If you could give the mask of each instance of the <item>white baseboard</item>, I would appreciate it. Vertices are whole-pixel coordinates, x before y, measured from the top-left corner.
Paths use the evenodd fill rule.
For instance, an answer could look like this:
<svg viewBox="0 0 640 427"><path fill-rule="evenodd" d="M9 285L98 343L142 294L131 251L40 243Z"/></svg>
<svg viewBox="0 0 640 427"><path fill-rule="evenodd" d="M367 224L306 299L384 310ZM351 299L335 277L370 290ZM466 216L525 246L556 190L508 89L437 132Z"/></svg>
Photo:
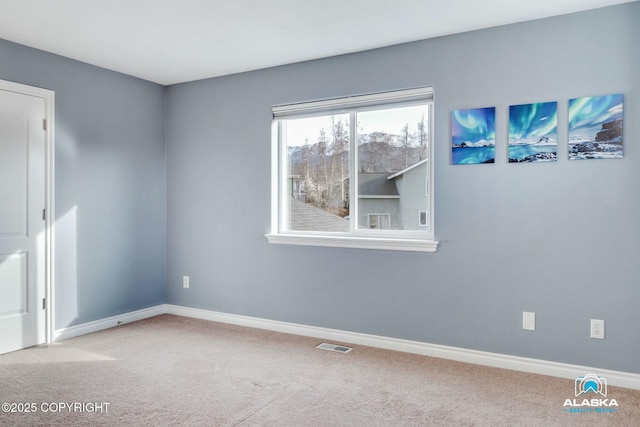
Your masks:
<svg viewBox="0 0 640 427"><path fill-rule="evenodd" d="M55 330L53 336L53 341L59 341L118 326L122 324L144 319L166 313L166 307L164 304L127 313L95 321L85 323L61 329Z"/></svg>
<svg viewBox="0 0 640 427"><path fill-rule="evenodd" d="M303 325L211 311L167 304L165 308L165 313L206 320L298 335L334 341L338 343L361 345L458 361L468 363L570 379L574 380L578 377L587 374L596 374L605 378L610 385L640 390L640 374L631 373L555 362L447 346L359 333Z"/></svg>
<svg viewBox="0 0 640 427"><path fill-rule="evenodd" d="M587 374L596 374L606 379L609 385L640 390L640 374L630 373L597 368L501 354L380 336L304 325L292 323L224 313L168 304L152 307L54 331L54 342L106 329L127 323L163 314L169 314L272 331L304 336L333 341L338 344L354 344L464 362L474 364L575 380L579 376Z"/></svg>

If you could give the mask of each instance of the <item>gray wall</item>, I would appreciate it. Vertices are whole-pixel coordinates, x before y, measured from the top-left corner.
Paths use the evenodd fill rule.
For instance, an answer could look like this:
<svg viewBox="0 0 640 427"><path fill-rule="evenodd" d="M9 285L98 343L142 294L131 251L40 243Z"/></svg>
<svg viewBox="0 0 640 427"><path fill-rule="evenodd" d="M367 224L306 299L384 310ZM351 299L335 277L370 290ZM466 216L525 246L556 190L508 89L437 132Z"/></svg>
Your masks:
<svg viewBox="0 0 640 427"><path fill-rule="evenodd" d="M167 302L175 304L284 321L640 373L640 311L636 309L640 296L640 194L635 187L640 178L639 122L640 106L640 2L338 57L161 88L155 84L0 40L0 79L56 90L56 329ZM270 227L270 138L271 105L433 84L436 95L435 125L435 232L442 245L436 254L272 245L263 237ZM566 111L568 98L622 92L625 97L625 158L617 160L567 161ZM506 150L508 105L553 100L559 101L560 160L553 163L508 165ZM450 166L450 113L452 109L497 106L498 150L494 165ZM606 340L588 338L590 317L606 319ZM537 331L530 332L520 329L523 310L537 312ZM191 275L191 289L181 289L181 275Z"/></svg>
<svg viewBox="0 0 640 427"><path fill-rule="evenodd" d="M168 276L167 297L169 303L244 315L556 361L640 373L640 285L640 192L636 189L640 178L640 121L632 119L640 116L640 3L633 3L604 9L424 41L360 53L172 86L167 89L166 134L167 154ZM271 105L414 87L435 86L435 233L441 244L436 254L273 245L265 242L270 222L270 145ZM622 92L625 97L625 157L618 160L567 161L567 102L568 98ZM559 104L559 161L551 163L507 164L507 114L509 105L558 100ZM494 165L451 166L450 161L450 114L453 109L497 106L497 157ZM606 340L589 339L589 318L606 320ZM537 312L537 331L521 330L522 311ZM181 288L181 275L191 275L191 289Z"/></svg>
<svg viewBox="0 0 640 427"><path fill-rule="evenodd" d="M56 231L55 300L57 329L159 304L165 301L166 275L165 265L166 249L164 120L164 88L159 85L5 41L0 39L0 79L54 90L56 96L55 209Z"/></svg>

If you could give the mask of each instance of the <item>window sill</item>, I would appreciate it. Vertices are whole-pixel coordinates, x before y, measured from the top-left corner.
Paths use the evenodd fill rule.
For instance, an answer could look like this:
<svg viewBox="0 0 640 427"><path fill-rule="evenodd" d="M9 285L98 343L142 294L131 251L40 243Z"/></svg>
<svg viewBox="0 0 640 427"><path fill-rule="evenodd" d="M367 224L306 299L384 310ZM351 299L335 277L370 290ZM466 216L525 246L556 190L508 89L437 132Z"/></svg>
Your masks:
<svg viewBox="0 0 640 427"><path fill-rule="evenodd" d="M436 252L438 244L438 242L433 240L413 239L380 238L345 236L293 235L295 234L267 234L266 237L270 244L298 245L349 248L408 251L429 252Z"/></svg>

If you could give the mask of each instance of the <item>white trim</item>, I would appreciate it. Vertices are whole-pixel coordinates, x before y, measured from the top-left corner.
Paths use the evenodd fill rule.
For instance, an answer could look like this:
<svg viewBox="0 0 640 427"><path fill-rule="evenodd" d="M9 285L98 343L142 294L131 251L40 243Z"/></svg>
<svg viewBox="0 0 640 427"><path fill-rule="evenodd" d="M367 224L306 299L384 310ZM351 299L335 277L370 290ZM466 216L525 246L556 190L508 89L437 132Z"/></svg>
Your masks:
<svg viewBox="0 0 640 427"><path fill-rule="evenodd" d="M47 131L46 134L46 178L46 193L45 206L47 214L45 224L45 295L47 303L45 341L47 344L53 342L53 333L55 326L55 217L55 91L47 91L49 95L45 98L46 108Z"/></svg>
<svg viewBox="0 0 640 427"><path fill-rule="evenodd" d="M474 364L575 380L578 376L593 373L606 378L609 385L640 390L640 374L549 361L467 349L394 338L339 330L265 319L168 304L164 304L83 324L61 329L55 331L55 342L66 339L114 327L118 325L148 318L163 314L168 314L247 327L334 341L340 343L360 345Z"/></svg>
<svg viewBox="0 0 640 427"><path fill-rule="evenodd" d="M44 206L47 213L45 221L45 243L44 254L45 260L44 293L47 303L45 309L44 339L47 344L52 342L55 322L54 291L55 287L54 254L54 243L55 205L54 201L55 187L55 94L53 90L41 88L0 79L0 89L44 99L45 109L45 116L47 127L45 133L45 197Z"/></svg>
<svg viewBox="0 0 640 427"><path fill-rule="evenodd" d="M36 87L14 82L5 80L0 80L0 88L7 91L12 91L17 93L29 95L46 99L49 95L54 93L52 90Z"/></svg>
<svg viewBox="0 0 640 427"><path fill-rule="evenodd" d="M438 242L434 240L433 214L428 216L429 224L416 233L409 230L395 230L391 233L383 229L366 229L368 234L363 235L357 226L360 199L399 199L400 195L361 195L357 193L358 173L350 177L350 194L357 195L350 204L349 233L290 230L288 226L289 220L289 211L284 206L289 193L288 179L283 179L287 163L285 128L288 119L314 113L326 114L334 111L333 107L345 108L350 115L350 150L349 163L351 171L356 171L357 157L356 140L356 112L362 108L375 109L389 105L386 101L403 106L402 100L420 101L428 110L429 130L433 129L433 87L421 88L350 97L273 107L274 117L272 124L271 170L271 229L265 235L269 243L311 246L430 252L437 252ZM433 170L428 159L433 158L433 144L429 143L428 157L390 177L396 177L420 165L427 165L427 175L425 179L425 190L429 205L428 212L433 212L433 197L428 196L433 192L429 186L433 181Z"/></svg>
<svg viewBox="0 0 640 427"><path fill-rule="evenodd" d="M393 338L372 335L304 325L211 311L167 304L165 313L181 316L249 327L346 343L360 345L434 357L474 364L575 380L579 376L589 373L594 373L607 379L608 384L633 389L640 390L640 374L630 373L597 368L501 354Z"/></svg>
<svg viewBox="0 0 640 427"><path fill-rule="evenodd" d="M349 222L349 232L352 233L356 232L357 228L357 219L360 211L359 202L351 203L351 196L349 196L349 206L350 210L349 215L347 218ZM349 195L358 195L359 177L359 173L354 173L351 179L351 172L349 172ZM348 162L349 166L348 171L357 171L358 161L359 163L358 152L359 151L356 147L348 157ZM357 135L357 119L355 113L350 113L349 124L349 131L350 139L349 144L351 147L351 135ZM352 222L351 217L352 215L354 219Z"/></svg>
<svg viewBox="0 0 640 427"><path fill-rule="evenodd" d="M106 318L69 327L55 330L53 337L53 341L59 341L87 334L115 327L119 325L152 317L166 313L166 305L156 306Z"/></svg>
<svg viewBox="0 0 640 427"><path fill-rule="evenodd" d="M428 161L428 157L410 166L387 177L387 180L391 180L425 163Z"/></svg>
<svg viewBox="0 0 640 427"><path fill-rule="evenodd" d="M428 252L436 252L439 242L433 240L407 239L400 239L377 237L373 238L346 236L312 235L282 234L266 234L265 236L270 244L298 245L309 246L317 246L347 248L409 251Z"/></svg>
<svg viewBox="0 0 640 427"><path fill-rule="evenodd" d="M279 230L280 226L279 222L280 218L280 179L279 175L280 167L279 148L281 144L280 138L281 132L281 122L272 122L271 133L271 203L271 230Z"/></svg>
<svg viewBox="0 0 640 427"><path fill-rule="evenodd" d="M377 107L399 104L408 105L415 102L422 103L427 102L431 102L433 98L433 87L418 88L344 97L328 99L292 104L273 106L272 109L274 119L307 117L318 114L322 114L353 111L369 107L373 105Z"/></svg>

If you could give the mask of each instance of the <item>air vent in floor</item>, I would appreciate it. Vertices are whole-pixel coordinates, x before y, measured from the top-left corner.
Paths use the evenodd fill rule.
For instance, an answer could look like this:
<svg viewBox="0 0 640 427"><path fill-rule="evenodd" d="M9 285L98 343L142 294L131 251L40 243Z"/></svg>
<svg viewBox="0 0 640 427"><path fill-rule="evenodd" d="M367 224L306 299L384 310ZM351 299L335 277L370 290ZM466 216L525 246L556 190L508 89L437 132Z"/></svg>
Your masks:
<svg viewBox="0 0 640 427"><path fill-rule="evenodd" d="M353 349L349 347L348 347L331 344L325 343L321 343L315 348L343 353L347 353L351 351Z"/></svg>

